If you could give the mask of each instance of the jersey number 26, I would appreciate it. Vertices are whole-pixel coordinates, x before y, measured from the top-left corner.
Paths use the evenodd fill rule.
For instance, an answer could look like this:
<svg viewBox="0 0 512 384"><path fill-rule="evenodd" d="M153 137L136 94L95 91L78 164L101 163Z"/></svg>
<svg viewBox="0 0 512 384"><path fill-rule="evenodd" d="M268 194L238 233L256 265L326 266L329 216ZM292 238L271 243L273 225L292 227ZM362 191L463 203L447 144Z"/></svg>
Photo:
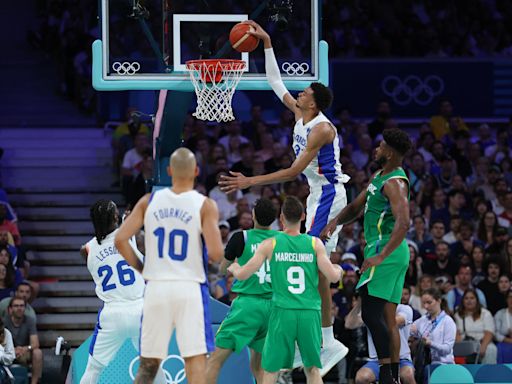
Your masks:
<svg viewBox="0 0 512 384"><path fill-rule="evenodd" d="M116 265L116 271L117 269L119 283L124 286L132 285L135 281L135 275L134 271L130 268L128 264L125 260L120 260ZM116 283L109 283L109 282L113 275L113 268L109 265L102 265L98 270L98 275L101 279L101 277L105 276L102 281L102 287L104 292L106 292L116 288Z"/></svg>

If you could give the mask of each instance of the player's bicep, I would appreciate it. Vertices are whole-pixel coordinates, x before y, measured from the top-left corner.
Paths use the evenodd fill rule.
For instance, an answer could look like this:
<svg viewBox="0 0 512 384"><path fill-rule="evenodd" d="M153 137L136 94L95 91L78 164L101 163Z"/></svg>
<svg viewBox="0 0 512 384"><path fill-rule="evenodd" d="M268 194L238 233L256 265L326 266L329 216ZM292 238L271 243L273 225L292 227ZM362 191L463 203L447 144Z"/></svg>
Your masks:
<svg viewBox="0 0 512 384"><path fill-rule="evenodd" d="M409 213L408 190L408 186L407 182L403 179L390 179L384 186L384 192L390 203L391 208L393 215L397 221L404 225L409 225Z"/></svg>
<svg viewBox="0 0 512 384"><path fill-rule="evenodd" d="M210 259L214 261L220 261L224 253L220 231L218 226L219 216L217 205L212 199L206 198L201 209L202 223L202 231Z"/></svg>

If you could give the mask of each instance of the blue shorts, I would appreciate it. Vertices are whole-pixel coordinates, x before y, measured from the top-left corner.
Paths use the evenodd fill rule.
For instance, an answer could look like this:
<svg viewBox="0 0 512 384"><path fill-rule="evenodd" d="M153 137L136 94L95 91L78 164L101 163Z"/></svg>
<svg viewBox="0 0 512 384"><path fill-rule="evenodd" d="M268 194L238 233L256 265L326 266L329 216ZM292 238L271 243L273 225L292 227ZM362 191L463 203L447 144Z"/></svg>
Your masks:
<svg viewBox="0 0 512 384"><path fill-rule="evenodd" d="M372 371L377 381L379 378L379 365L378 360L370 360L361 368L367 368L371 370ZM410 360L406 359L400 359L400 370L404 367L411 366L414 370L414 366L413 364Z"/></svg>

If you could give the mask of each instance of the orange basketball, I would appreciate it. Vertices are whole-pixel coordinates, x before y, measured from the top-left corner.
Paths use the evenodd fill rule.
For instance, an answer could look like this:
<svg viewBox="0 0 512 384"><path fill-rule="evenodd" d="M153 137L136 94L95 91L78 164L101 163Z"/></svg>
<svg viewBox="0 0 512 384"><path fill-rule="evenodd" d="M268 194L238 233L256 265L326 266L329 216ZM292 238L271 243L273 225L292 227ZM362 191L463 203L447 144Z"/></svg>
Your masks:
<svg viewBox="0 0 512 384"><path fill-rule="evenodd" d="M260 39L254 36L247 33L249 31L254 29L250 24L237 23L231 30L229 38L231 44L234 49L240 52L251 52L257 48Z"/></svg>

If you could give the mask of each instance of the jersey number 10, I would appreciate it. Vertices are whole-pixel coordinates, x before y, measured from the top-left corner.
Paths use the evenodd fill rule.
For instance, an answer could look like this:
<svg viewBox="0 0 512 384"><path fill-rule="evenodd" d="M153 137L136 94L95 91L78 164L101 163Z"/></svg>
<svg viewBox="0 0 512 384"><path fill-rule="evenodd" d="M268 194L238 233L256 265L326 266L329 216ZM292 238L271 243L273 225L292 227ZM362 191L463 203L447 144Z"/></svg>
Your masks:
<svg viewBox="0 0 512 384"><path fill-rule="evenodd" d="M187 257L188 243L188 233L184 230L179 229L175 229L169 232L169 247L167 251L167 255L173 260L178 261L183 261ZM153 233L158 239L158 257L163 259L163 251L165 236L165 229L162 227L158 227Z"/></svg>

